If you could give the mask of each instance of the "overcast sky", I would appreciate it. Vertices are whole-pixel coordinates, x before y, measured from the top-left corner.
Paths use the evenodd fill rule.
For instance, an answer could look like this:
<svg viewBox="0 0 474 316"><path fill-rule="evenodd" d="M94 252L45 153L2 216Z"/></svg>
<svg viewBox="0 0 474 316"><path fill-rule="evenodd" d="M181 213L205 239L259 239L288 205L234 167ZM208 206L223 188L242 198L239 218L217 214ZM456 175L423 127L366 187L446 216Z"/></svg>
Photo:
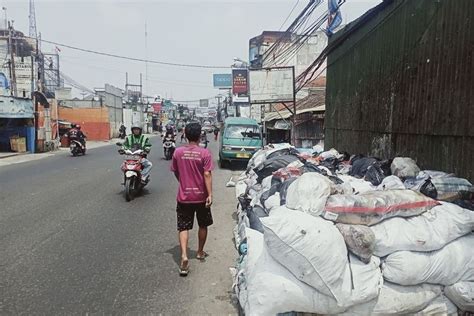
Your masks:
<svg viewBox="0 0 474 316"><path fill-rule="evenodd" d="M236 56L248 61L248 42L251 37L258 35L265 30L278 30L296 3L299 4L285 26L289 25L308 2L308 0L252 0L216 0L212 1L184 0L128 0L35 0L37 28L44 39L92 50L133 57L177 63L225 66L230 65ZM61 47L60 62L61 70L80 83L90 88L103 87L105 82L124 89L126 71L132 83L138 83L141 72L145 80L145 64L89 54ZM145 92L149 95L160 95L177 100L192 100L214 96L219 92L212 88L212 72L227 72L231 70L194 69L148 64L148 79ZM8 20L14 20L14 27L28 35L28 0L0 0L0 4L7 8ZM342 9L342 15L346 22L353 20L380 2L380 0L347 0ZM54 46L43 44L43 51L52 52ZM147 51L145 49L145 21L148 29ZM326 1L321 6L321 10L327 9Z"/></svg>

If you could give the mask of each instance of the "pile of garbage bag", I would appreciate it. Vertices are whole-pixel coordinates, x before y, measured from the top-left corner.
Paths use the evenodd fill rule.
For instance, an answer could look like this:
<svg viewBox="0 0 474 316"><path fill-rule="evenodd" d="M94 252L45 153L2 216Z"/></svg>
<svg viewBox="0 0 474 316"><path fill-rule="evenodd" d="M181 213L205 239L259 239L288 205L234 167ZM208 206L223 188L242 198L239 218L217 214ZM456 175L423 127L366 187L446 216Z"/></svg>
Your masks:
<svg viewBox="0 0 474 316"><path fill-rule="evenodd" d="M474 312L474 211L473 204L474 188L469 181L441 171L421 170L412 158L400 157L384 161L373 157L351 156L333 149L311 155L302 153L288 144L271 144L258 151L249 162L247 169L236 181L237 215L238 223L234 230L234 238L239 257L234 273L234 290L245 315L274 315L286 313L312 313L322 315L395 315L404 314L427 315L456 315L460 312Z"/></svg>

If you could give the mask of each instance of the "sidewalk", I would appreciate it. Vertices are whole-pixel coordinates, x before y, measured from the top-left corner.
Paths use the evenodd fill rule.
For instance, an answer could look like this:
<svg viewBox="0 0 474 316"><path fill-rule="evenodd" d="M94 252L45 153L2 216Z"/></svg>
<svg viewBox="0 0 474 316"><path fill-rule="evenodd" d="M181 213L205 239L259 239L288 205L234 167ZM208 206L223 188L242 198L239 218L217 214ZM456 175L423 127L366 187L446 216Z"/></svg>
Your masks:
<svg viewBox="0 0 474 316"><path fill-rule="evenodd" d="M60 147L58 150L50 152L42 153L31 154L27 152L25 153L8 152L4 153L0 153L0 167L5 166L27 162L34 161L57 155L69 153L69 147ZM107 141L87 141L87 148L88 150L102 147L114 144L117 142L122 141L118 138L114 138Z"/></svg>

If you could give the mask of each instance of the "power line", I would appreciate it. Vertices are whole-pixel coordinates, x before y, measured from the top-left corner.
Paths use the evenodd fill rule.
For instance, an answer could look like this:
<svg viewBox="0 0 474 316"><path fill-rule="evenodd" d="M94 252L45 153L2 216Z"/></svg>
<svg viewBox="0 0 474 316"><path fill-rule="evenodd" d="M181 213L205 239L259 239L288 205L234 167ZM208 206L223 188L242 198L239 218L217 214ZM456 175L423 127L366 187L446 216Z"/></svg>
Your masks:
<svg viewBox="0 0 474 316"><path fill-rule="evenodd" d="M301 0L297 0L296 4L294 6L287 17L282 24L279 29L280 32L281 30L291 16L294 11L298 5L300 1Z"/></svg>
<svg viewBox="0 0 474 316"><path fill-rule="evenodd" d="M38 39L42 42L63 47L75 50L89 53L103 56L116 58L128 60L148 63L155 64L170 66L181 67L195 68L216 69L226 69L230 66L224 66L202 65L193 64L175 63L167 62L151 60L131 57L114 54L87 49L73 46L43 39Z"/></svg>

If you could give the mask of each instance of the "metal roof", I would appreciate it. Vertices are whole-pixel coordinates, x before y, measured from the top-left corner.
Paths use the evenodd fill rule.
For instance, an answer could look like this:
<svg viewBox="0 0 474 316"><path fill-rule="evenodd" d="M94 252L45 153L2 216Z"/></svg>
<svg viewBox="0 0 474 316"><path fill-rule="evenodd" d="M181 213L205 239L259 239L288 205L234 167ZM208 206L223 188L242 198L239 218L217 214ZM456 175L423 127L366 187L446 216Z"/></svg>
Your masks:
<svg viewBox="0 0 474 316"><path fill-rule="evenodd" d="M264 121L268 122L271 121L279 119L287 119L291 117L291 113L287 110L282 110L284 111L278 111L267 113L265 116ZM321 105L315 107L297 110L297 115L310 112L324 112L325 110L325 105Z"/></svg>

